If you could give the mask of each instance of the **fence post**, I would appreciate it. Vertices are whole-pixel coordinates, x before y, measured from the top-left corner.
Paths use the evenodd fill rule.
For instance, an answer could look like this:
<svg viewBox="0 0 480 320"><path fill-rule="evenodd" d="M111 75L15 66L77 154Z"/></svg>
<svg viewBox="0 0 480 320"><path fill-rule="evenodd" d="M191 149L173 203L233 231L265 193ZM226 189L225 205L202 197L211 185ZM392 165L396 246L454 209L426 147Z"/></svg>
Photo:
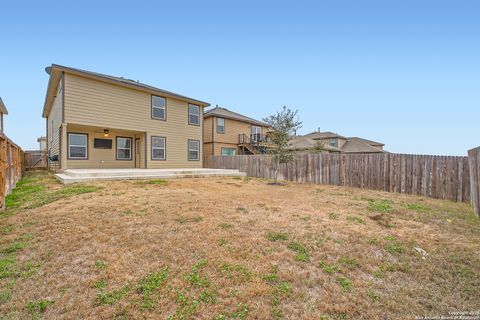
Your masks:
<svg viewBox="0 0 480 320"><path fill-rule="evenodd" d="M480 147L476 148L468 151L469 168L470 176L470 183L471 201L473 208L474 212L480 216Z"/></svg>

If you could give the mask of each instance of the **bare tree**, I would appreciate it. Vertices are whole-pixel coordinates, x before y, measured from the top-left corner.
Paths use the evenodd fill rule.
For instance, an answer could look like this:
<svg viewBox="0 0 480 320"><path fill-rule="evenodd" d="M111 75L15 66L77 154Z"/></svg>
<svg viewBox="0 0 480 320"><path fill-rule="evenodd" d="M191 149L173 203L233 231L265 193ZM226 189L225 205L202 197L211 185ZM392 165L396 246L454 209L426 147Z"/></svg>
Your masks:
<svg viewBox="0 0 480 320"><path fill-rule="evenodd" d="M286 106L280 111L263 119L263 121L269 124L273 130L269 135L275 147L270 150L271 153L276 164L275 169L275 184L277 184L280 164L288 163L293 160L293 152L287 149L288 145L296 131L301 128L302 124L298 117L298 110L293 111Z"/></svg>

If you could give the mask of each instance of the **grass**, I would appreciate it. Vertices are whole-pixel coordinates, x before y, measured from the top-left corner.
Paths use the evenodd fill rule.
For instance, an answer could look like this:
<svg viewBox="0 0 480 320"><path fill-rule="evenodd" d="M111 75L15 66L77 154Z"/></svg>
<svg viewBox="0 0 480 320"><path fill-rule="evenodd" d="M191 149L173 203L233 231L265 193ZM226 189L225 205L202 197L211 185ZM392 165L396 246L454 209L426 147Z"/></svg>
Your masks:
<svg viewBox="0 0 480 320"><path fill-rule="evenodd" d="M152 179L148 180L136 181L135 184L138 185L142 186L149 185L160 185L162 186L167 184L168 182L167 180L161 179Z"/></svg>
<svg viewBox="0 0 480 320"><path fill-rule="evenodd" d="M210 282L207 276L201 274L201 270L208 264L207 260L203 259L194 264L191 268L191 272L186 275L185 278L191 285L198 287L208 287L210 283Z"/></svg>
<svg viewBox="0 0 480 320"><path fill-rule="evenodd" d="M44 313L46 311L47 307L53 304L55 302L51 300L40 300L38 301L29 301L26 305L26 309L32 314Z"/></svg>
<svg viewBox="0 0 480 320"><path fill-rule="evenodd" d="M390 236L386 236L385 239L386 241L385 250L391 254L396 255L401 254L405 251L404 250L402 243L398 241L395 237Z"/></svg>
<svg viewBox="0 0 480 320"><path fill-rule="evenodd" d="M276 265L275 267L273 267L271 272L264 274L262 277L263 280L270 284L275 283L279 281L278 268Z"/></svg>
<svg viewBox="0 0 480 320"><path fill-rule="evenodd" d="M348 278L340 276L336 278L338 284L341 286L342 290L346 292L351 291L353 286L351 282Z"/></svg>
<svg viewBox="0 0 480 320"><path fill-rule="evenodd" d="M424 205L413 203L409 204L407 204L406 207L409 210L420 212L429 212L431 209L428 207Z"/></svg>
<svg viewBox="0 0 480 320"><path fill-rule="evenodd" d="M105 261L101 260L96 260L95 263L95 267L100 270L102 270L106 269L108 265Z"/></svg>
<svg viewBox="0 0 480 320"><path fill-rule="evenodd" d="M124 286L118 289L107 291L105 292L102 288L97 294L97 300L100 305L113 305L115 304L124 297L125 297L130 290L131 289L129 285L124 285Z"/></svg>
<svg viewBox="0 0 480 320"><path fill-rule="evenodd" d="M337 265L333 264L328 264L324 261L320 261L319 263L319 267L325 272L328 274L332 274L336 273L340 271L340 269Z"/></svg>
<svg viewBox="0 0 480 320"><path fill-rule="evenodd" d="M15 257L10 256L6 256L2 258L0 258L0 279L8 278L9 277L14 274L17 268L16 261Z"/></svg>
<svg viewBox="0 0 480 320"><path fill-rule="evenodd" d="M141 294L143 299L142 306L144 308L153 308L155 302L152 297L154 294L166 280L168 275L168 268L164 267L158 272L154 272L141 279L137 287L137 292Z"/></svg>
<svg viewBox="0 0 480 320"><path fill-rule="evenodd" d="M348 215L347 218L347 220L360 224L364 224L366 223L365 220L358 216L354 215Z"/></svg>
<svg viewBox="0 0 480 320"><path fill-rule="evenodd" d="M52 178L51 174L42 172L38 173L29 173L27 177L18 182L16 187L12 191L6 198L6 209L12 209L21 208L32 209L44 206L45 205L65 198L69 198L77 195L99 191L102 189L96 186L80 184L76 184L60 187L57 182Z"/></svg>
<svg viewBox="0 0 480 320"><path fill-rule="evenodd" d="M295 260L298 261L305 262L309 262L310 260L310 255L306 247L302 244L298 242L291 242L288 244L288 248L296 253Z"/></svg>
<svg viewBox="0 0 480 320"><path fill-rule="evenodd" d="M393 207L393 201L384 199L382 200L378 200L372 199L368 201L368 205L367 208L369 211L376 212L385 213L389 213L393 212L394 208Z"/></svg>
<svg viewBox="0 0 480 320"><path fill-rule="evenodd" d="M0 314L7 319L52 318L84 319L93 317L114 319L389 319L448 314L452 306L459 310L477 310L480 299L480 256L480 219L473 214L470 205L384 192L325 186L317 193L315 185L290 183L272 188L266 180L250 179L247 183L232 178L180 179L145 187L131 181L92 182L87 185L65 186L57 183L50 174L29 173L11 199L17 205L0 214ZM420 247L429 253L425 259L415 249ZM363 223L348 216L362 218ZM40 205L57 198L47 206ZM246 214L236 208L247 208Z"/></svg>
<svg viewBox="0 0 480 320"><path fill-rule="evenodd" d="M25 242L14 242L16 243L11 243L9 244L0 251L5 254L9 254L14 253L23 249L27 247L29 245Z"/></svg>
<svg viewBox="0 0 480 320"><path fill-rule="evenodd" d="M338 215L337 214L333 212L329 212L328 215L329 219L332 220L336 220L338 219Z"/></svg>
<svg viewBox="0 0 480 320"><path fill-rule="evenodd" d="M248 281L252 275L252 272L246 267L239 264L237 264L223 263L220 269L223 274L228 278L231 279L235 279L241 281Z"/></svg>
<svg viewBox="0 0 480 320"><path fill-rule="evenodd" d="M274 242L279 241L284 241L288 240L288 234L287 234L283 232L268 232L266 236L266 238L270 241Z"/></svg>

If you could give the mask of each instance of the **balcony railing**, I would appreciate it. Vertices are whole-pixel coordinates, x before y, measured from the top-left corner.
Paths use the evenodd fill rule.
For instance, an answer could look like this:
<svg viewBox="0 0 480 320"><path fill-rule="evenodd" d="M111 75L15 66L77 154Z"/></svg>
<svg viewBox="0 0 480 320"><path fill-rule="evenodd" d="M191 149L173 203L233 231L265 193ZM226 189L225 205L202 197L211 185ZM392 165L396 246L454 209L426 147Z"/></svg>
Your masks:
<svg viewBox="0 0 480 320"><path fill-rule="evenodd" d="M239 134L239 144L255 144L268 143L272 143L271 139L267 135L258 133L259 134L249 134L251 135L243 134Z"/></svg>

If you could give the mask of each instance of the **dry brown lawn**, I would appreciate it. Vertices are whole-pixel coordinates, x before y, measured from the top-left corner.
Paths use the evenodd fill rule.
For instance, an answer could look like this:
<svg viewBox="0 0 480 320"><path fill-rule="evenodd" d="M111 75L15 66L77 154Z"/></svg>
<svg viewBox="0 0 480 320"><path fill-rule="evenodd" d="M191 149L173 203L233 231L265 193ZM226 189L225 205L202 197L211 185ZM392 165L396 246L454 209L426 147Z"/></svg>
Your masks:
<svg viewBox="0 0 480 320"><path fill-rule="evenodd" d="M467 204L379 192L336 187L289 183L284 186L270 186L266 181L254 179L214 178L159 181L130 181L100 182L87 185L62 186L42 172L28 177L7 201L11 208L0 216L0 316L9 319L278 319L408 319L417 316L447 315L453 311L474 311L480 309L480 222Z"/></svg>

